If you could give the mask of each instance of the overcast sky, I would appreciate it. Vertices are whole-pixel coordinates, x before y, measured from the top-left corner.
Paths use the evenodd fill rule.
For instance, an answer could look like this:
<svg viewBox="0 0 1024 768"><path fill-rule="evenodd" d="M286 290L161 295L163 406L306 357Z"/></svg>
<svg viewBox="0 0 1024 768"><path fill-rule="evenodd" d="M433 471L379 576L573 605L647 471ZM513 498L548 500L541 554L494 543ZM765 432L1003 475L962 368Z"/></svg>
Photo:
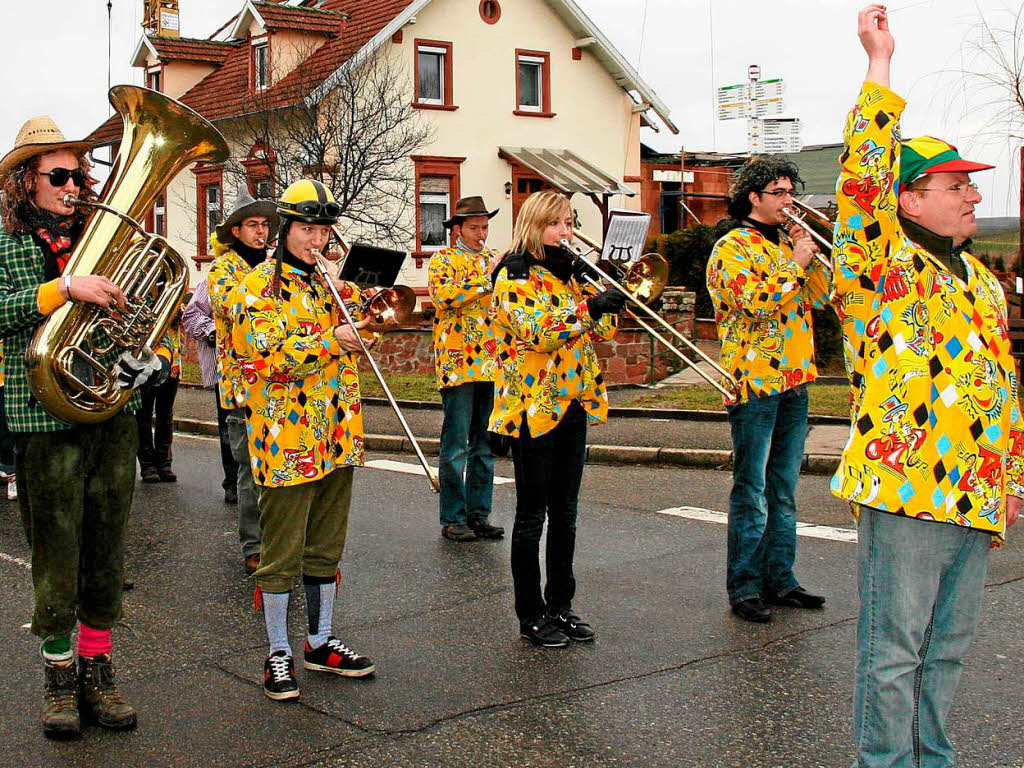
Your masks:
<svg viewBox="0 0 1024 768"><path fill-rule="evenodd" d="M645 131L644 142L664 151L692 150L745 151L746 121L715 121L712 96L716 87L745 81L748 64L760 64L764 78L781 77L786 81L787 116L800 118L804 144L840 142L843 121L867 67L856 36L856 13L865 0L576 0L668 106L681 135ZM994 113L983 97L960 76L958 71L983 66L966 44L981 13L992 25L1008 27L1009 13L1020 5L1016 0L894 0L889 9L897 45L892 86L910 101L903 123L904 136L933 133L957 144L964 155L999 165L997 170L976 175L984 197L980 213L985 216L1016 216L1019 181L1018 154L1012 154L1004 131L985 138L977 136ZM0 123L0 153L7 151L25 118L49 113L70 138L86 134L107 117L107 0L4 0L0 5L0 68L6 79ZM130 67L129 60L139 40L142 0L112 0L112 82L142 83L141 72ZM180 0L182 35L202 38L212 33L243 5L243 0Z"/></svg>

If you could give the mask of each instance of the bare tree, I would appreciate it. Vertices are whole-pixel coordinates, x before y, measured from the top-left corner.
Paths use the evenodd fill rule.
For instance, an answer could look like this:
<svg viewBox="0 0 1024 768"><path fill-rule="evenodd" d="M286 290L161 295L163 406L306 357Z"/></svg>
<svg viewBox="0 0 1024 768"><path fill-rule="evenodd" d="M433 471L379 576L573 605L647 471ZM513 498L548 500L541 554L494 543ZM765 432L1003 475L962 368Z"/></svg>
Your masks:
<svg viewBox="0 0 1024 768"><path fill-rule="evenodd" d="M434 141L434 131L411 106L413 90L406 69L393 57L381 53L351 62L325 85L310 74L313 68L304 65L310 56L300 56L301 64L280 81L287 90L283 107L281 90L273 87L255 96L252 112L233 120L227 130L243 153L256 146L269 166L275 191L279 191L298 178L313 176L329 187L341 208L342 228L403 250L413 238L414 170L410 157ZM246 157L233 157L225 167L225 176L245 185L248 171L242 162Z"/></svg>

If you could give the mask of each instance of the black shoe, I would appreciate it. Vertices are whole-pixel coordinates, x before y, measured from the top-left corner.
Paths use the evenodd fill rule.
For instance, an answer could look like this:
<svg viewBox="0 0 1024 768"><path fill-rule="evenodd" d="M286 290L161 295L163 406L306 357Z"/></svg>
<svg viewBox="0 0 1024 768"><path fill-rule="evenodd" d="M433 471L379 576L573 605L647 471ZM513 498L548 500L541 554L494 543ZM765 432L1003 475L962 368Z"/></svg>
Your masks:
<svg viewBox="0 0 1024 768"><path fill-rule="evenodd" d="M142 482L147 483L153 483L160 482L160 477L158 472L155 467L145 467L141 469L141 474Z"/></svg>
<svg viewBox="0 0 1024 768"><path fill-rule="evenodd" d="M94 657L79 656L79 704L83 717L89 717L104 728L116 730L130 730L136 728L137 716L134 707L120 695L114 682L115 671L109 654L99 654Z"/></svg>
<svg viewBox="0 0 1024 768"><path fill-rule="evenodd" d="M312 649L307 640L304 653L304 668L315 671L326 672L348 677L363 677L375 673L375 666L372 660L351 650L334 637L330 636L325 644L316 649Z"/></svg>
<svg viewBox="0 0 1024 768"><path fill-rule="evenodd" d="M548 619L563 633L571 640L578 642L589 642L595 640L595 632L589 624L580 619L580 617L570 611L562 611L556 614L548 613Z"/></svg>
<svg viewBox="0 0 1024 768"><path fill-rule="evenodd" d="M821 609L826 601L824 596L815 595L808 592L803 588L798 586L788 592L781 594L767 594L765 600L770 604L789 607L805 609Z"/></svg>
<svg viewBox="0 0 1024 768"><path fill-rule="evenodd" d="M771 619L771 612L764 604L760 597L752 597L740 601L732 605L731 609L734 614L747 621L761 623L768 623Z"/></svg>
<svg viewBox="0 0 1024 768"><path fill-rule="evenodd" d="M238 503L238 498L237 493L235 488L229 488L224 490L224 502L227 504L234 505Z"/></svg>
<svg viewBox="0 0 1024 768"><path fill-rule="evenodd" d="M44 670L45 675L44 704L42 719L43 734L49 739L70 739L80 736L80 717L78 707L77 684L77 676L74 660L59 665L46 660Z"/></svg>
<svg viewBox="0 0 1024 768"><path fill-rule="evenodd" d="M568 645L569 637L557 627L558 626L545 615L541 615L538 619L521 625L520 634L535 645L543 647L564 647Z"/></svg>
<svg viewBox="0 0 1024 768"><path fill-rule="evenodd" d="M264 684L264 691L267 697L276 700L286 700L300 697L292 657L284 651L277 651L265 659Z"/></svg>
<svg viewBox="0 0 1024 768"><path fill-rule="evenodd" d="M260 551L244 557L244 568L247 576L251 576L259 569L261 561L261 555Z"/></svg>
<svg viewBox="0 0 1024 768"><path fill-rule="evenodd" d="M170 467L166 468L161 468L157 470L158 477L161 482L177 482L177 477Z"/></svg>
<svg viewBox="0 0 1024 768"><path fill-rule="evenodd" d="M467 521L468 527L473 531L477 538L495 540L503 538L505 531L503 527L491 525L486 518L481 515L470 515Z"/></svg>
<svg viewBox="0 0 1024 768"><path fill-rule="evenodd" d="M442 526L442 536L449 540L463 542L475 540L477 537L473 530L464 524Z"/></svg>

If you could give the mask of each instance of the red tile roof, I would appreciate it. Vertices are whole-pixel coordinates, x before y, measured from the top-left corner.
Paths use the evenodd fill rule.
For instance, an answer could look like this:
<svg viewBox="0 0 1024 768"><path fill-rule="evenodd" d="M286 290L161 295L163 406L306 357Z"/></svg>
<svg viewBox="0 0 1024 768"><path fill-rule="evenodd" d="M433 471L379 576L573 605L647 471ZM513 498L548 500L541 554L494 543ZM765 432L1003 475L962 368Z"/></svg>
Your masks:
<svg viewBox="0 0 1024 768"><path fill-rule="evenodd" d="M249 90L249 46L232 46L222 64L182 96L180 100L211 121L224 120L250 112L255 108L278 108L292 104L306 95L337 69L409 5L413 0L327 0L321 10L287 8L259 2L256 7L262 16L265 11L271 16L278 11L298 11L305 15L315 13L319 19L327 10L340 26L338 35L327 40L308 59L257 100ZM114 115L86 139L98 145L116 141L121 135L120 116Z"/></svg>
<svg viewBox="0 0 1024 768"><path fill-rule="evenodd" d="M327 35L333 37L340 31L343 16L336 11L323 9L302 8L278 5L274 3L264 2L254 2L254 7L263 19L268 30L286 29Z"/></svg>
<svg viewBox="0 0 1024 768"><path fill-rule="evenodd" d="M220 64L227 58L229 54L237 45L232 43L184 38L169 38L152 35L147 38L156 50L160 59L165 61L180 60L199 61Z"/></svg>

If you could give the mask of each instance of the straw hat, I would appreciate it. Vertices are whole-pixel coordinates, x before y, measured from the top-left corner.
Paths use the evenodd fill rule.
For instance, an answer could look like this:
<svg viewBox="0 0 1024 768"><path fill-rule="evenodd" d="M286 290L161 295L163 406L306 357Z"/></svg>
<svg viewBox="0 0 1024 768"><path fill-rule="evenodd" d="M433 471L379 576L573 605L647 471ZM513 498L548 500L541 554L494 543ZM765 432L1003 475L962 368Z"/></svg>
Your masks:
<svg viewBox="0 0 1024 768"><path fill-rule="evenodd" d="M89 142L81 141L68 141L50 116L41 116L30 119L22 126L17 135L14 148L0 159L0 186L4 183L7 177L19 164L36 155L64 149L77 153L87 151L91 146Z"/></svg>

